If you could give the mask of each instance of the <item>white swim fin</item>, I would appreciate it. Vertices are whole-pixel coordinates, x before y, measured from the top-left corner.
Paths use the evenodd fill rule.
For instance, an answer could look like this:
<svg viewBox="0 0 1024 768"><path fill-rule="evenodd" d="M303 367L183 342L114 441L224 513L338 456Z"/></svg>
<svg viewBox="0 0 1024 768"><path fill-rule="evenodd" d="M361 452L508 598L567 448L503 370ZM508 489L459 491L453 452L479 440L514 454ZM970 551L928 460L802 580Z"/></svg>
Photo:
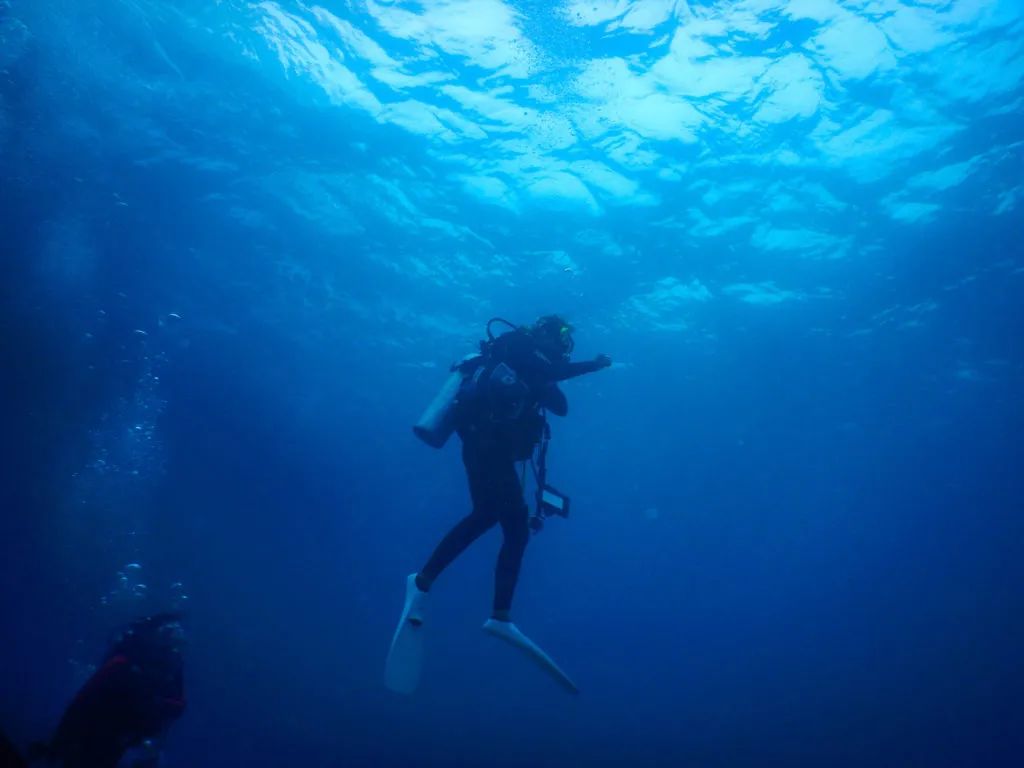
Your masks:
<svg viewBox="0 0 1024 768"><path fill-rule="evenodd" d="M579 694L579 689L560 667L538 646L520 631L512 622L501 621L491 618L483 626L484 631L516 647L548 673L570 693Z"/></svg>
<svg viewBox="0 0 1024 768"><path fill-rule="evenodd" d="M392 640L385 667L385 685L394 692L411 695L417 688L421 671L423 651L423 625L425 604L427 593L420 590L416 584L416 574L410 574L407 579L405 600L402 614Z"/></svg>

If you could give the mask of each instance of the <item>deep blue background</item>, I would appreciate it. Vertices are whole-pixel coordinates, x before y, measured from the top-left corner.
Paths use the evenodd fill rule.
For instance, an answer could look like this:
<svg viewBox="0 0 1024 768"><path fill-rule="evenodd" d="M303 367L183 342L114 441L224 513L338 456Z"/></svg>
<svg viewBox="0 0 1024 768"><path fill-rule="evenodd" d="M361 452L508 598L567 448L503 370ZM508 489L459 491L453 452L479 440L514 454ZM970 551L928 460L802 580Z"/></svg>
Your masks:
<svg viewBox="0 0 1024 768"><path fill-rule="evenodd" d="M888 232L885 251L854 259L768 265L670 242L679 233L647 227L651 214L612 209L600 226L634 248L627 267L592 253L587 288L534 274L523 257L514 282L450 293L388 267L388 254L449 247L403 230L367 206L348 229L297 215L251 179L313 168L358 176L431 159L419 141L291 93L204 44L203 25L227 9L189 9L197 23L175 27L149 5L52 3L4 5L0 321L4 414L0 495L1 723L20 744L46 735L111 631L132 614L165 607L178 580L189 594L188 714L172 731L166 765L1012 765L1023 747L1024 474L1021 461L1024 315L1019 214L982 220L950 214L925 227ZM517 598L517 621L564 665L584 691L576 701L478 631L489 605L496 534L470 551L439 582L432 597L428 660L421 691L405 700L381 685L382 665L405 579L469 502L454 444L439 454L415 442L408 428L441 381L445 364L467 352L493 313L525 321L545 311L565 312L575 321L579 354L610 353L619 366L567 385L572 415L555 426L552 469L575 503L571 521L553 521L530 546ZM688 310L689 333L665 336L614 318L614 308L631 295L622 275L657 277L677 258L685 275L827 286L843 298L763 307L714 302ZM466 198L448 206L459 222L493 218L510 251L558 247L594 222L587 213L534 211L525 222ZM116 592L116 572L139 561L150 595L136 598ZM167 75L141 32L159 24L182 79ZM1021 136L1020 117L1012 114L985 122L978 143ZM894 304L900 317L866 335L856 331ZM455 335L437 329L435 312L460 324ZM339 292L360 298L358 311L338 299ZM263 216L256 227L231 206ZM1021 174L1019 156L999 173Z"/></svg>

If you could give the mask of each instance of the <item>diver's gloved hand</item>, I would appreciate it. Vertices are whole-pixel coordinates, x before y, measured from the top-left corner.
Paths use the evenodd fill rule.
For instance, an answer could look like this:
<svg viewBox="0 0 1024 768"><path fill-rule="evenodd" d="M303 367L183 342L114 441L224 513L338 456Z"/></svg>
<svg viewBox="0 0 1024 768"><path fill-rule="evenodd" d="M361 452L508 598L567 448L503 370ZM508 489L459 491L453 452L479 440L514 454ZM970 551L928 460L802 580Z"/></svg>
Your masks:
<svg viewBox="0 0 1024 768"><path fill-rule="evenodd" d="M611 367L612 363L612 358L605 354L601 354L596 357L594 361L598 368L604 368Z"/></svg>

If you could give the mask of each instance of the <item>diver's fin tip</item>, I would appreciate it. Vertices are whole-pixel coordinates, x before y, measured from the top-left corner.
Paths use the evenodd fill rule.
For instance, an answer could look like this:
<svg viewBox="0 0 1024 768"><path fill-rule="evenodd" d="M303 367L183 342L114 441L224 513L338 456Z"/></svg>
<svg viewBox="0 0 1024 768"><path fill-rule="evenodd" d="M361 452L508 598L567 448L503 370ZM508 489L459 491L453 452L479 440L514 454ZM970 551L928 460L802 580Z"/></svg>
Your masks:
<svg viewBox="0 0 1024 768"><path fill-rule="evenodd" d="M514 623L491 618L486 621L482 627L483 631L494 636L519 649L545 671L549 673L561 686L574 695L579 694L579 689L563 670L535 643L522 633Z"/></svg>

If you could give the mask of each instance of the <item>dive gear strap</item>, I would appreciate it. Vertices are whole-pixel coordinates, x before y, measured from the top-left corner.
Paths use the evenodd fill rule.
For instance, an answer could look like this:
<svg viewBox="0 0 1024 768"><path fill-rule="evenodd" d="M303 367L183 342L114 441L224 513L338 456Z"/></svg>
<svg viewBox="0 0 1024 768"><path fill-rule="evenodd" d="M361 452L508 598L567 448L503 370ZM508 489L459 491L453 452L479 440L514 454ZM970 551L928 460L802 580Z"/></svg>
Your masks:
<svg viewBox="0 0 1024 768"><path fill-rule="evenodd" d="M535 533L539 533L543 528L544 522L547 518L555 516L568 518L570 510L570 498L548 483L547 454L551 436L550 426L546 417L546 413L542 412L544 417L542 435L535 454L523 465L523 483L525 484L527 464L532 471L536 487L533 512L529 520L530 529Z"/></svg>

